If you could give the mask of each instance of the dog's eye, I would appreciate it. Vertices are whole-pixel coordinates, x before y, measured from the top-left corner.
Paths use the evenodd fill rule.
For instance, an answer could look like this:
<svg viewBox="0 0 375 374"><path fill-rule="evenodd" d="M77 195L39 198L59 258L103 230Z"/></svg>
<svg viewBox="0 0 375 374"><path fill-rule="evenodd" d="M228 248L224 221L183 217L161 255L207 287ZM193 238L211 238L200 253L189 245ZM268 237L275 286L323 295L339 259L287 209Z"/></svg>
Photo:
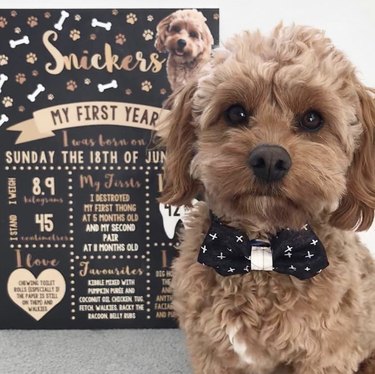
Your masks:
<svg viewBox="0 0 375 374"><path fill-rule="evenodd" d="M190 34L189 34L191 38L198 38L198 33L193 31L194 32L190 32Z"/></svg>
<svg viewBox="0 0 375 374"><path fill-rule="evenodd" d="M299 120L299 124L301 128L307 131L313 132L318 130L322 127L324 122L323 119L322 115L318 112L314 110L309 110L302 115Z"/></svg>
<svg viewBox="0 0 375 374"><path fill-rule="evenodd" d="M227 109L224 114L226 122L231 125L237 125L246 123L248 119L248 114L246 110L239 104L234 104Z"/></svg>
<svg viewBox="0 0 375 374"><path fill-rule="evenodd" d="M171 31L176 33L180 32L180 27L178 26L173 26L171 29Z"/></svg>

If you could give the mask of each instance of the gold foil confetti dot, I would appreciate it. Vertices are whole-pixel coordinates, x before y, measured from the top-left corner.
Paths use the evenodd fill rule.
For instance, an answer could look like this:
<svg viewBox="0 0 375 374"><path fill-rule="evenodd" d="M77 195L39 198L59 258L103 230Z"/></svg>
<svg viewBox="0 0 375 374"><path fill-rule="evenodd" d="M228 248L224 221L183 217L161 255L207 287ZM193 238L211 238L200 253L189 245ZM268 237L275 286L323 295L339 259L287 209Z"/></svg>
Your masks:
<svg viewBox="0 0 375 374"><path fill-rule="evenodd" d="M51 13L49 12L45 12L44 15L45 18L48 19L51 17Z"/></svg>
<svg viewBox="0 0 375 374"><path fill-rule="evenodd" d="M147 21L152 22L154 19L155 18L151 15L148 15L147 17Z"/></svg>
<svg viewBox="0 0 375 374"><path fill-rule="evenodd" d="M71 80L67 82L66 85L66 89L73 92L74 91L77 89L77 83L73 80Z"/></svg>
<svg viewBox="0 0 375 374"><path fill-rule="evenodd" d="M84 81L85 86L86 85L90 85L91 83L91 79L90 78L86 78Z"/></svg>
<svg viewBox="0 0 375 374"><path fill-rule="evenodd" d="M153 31L149 29L145 29L147 30L144 30L143 35L144 39L147 41L152 40L154 35Z"/></svg>
<svg viewBox="0 0 375 374"><path fill-rule="evenodd" d="M115 16L116 16L120 13L119 12L117 9L113 9L112 11L112 15Z"/></svg>
<svg viewBox="0 0 375 374"><path fill-rule="evenodd" d="M48 94L47 99L48 97L49 102L50 101L54 100L54 95L52 94Z"/></svg>
<svg viewBox="0 0 375 374"><path fill-rule="evenodd" d="M38 26L38 18L34 16L30 16L29 18L28 16L27 22L28 26L30 26L32 28Z"/></svg>
<svg viewBox="0 0 375 374"><path fill-rule="evenodd" d="M96 34L90 34L90 39L92 40L96 40Z"/></svg>
<svg viewBox="0 0 375 374"><path fill-rule="evenodd" d="M39 74L38 70L33 70L32 72L32 76L37 77Z"/></svg>
<svg viewBox="0 0 375 374"><path fill-rule="evenodd" d="M16 34L20 34L21 32L22 31L20 27L16 27L15 26L14 31Z"/></svg>
<svg viewBox="0 0 375 374"><path fill-rule="evenodd" d="M141 84L141 89L146 92L147 92L151 91L152 87L152 86L151 82L146 80L147 81L143 81Z"/></svg>
<svg viewBox="0 0 375 374"><path fill-rule="evenodd" d="M132 90L128 88L128 89L125 90L125 94L127 95L131 95L132 94Z"/></svg>
<svg viewBox="0 0 375 374"><path fill-rule="evenodd" d="M14 17L16 17L18 15L17 11L13 10L11 12L11 16Z"/></svg>
<svg viewBox="0 0 375 374"><path fill-rule="evenodd" d="M74 21L78 21L77 22L81 20L81 16L78 14L76 14L74 18L76 20Z"/></svg>
<svg viewBox="0 0 375 374"><path fill-rule="evenodd" d="M11 97L7 96L3 98L2 103L3 104L5 108L12 107L13 105L13 99Z"/></svg>
<svg viewBox="0 0 375 374"><path fill-rule="evenodd" d="M137 17L134 13L130 13L126 15L126 22L133 25L134 24L137 22Z"/></svg>
<svg viewBox="0 0 375 374"><path fill-rule="evenodd" d="M214 13L213 16L214 21L215 20L219 20L220 16L219 17L219 13Z"/></svg>
<svg viewBox="0 0 375 374"><path fill-rule="evenodd" d="M160 90L160 94L163 95L164 95L168 92L167 91L165 88L161 88Z"/></svg>
<svg viewBox="0 0 375 374"><path fill-rule="evenodd" d="M80 31L76 29L72 29L74 30L71 30L69 35L72 40L75 41L79 39L80 39Z"/></svg>

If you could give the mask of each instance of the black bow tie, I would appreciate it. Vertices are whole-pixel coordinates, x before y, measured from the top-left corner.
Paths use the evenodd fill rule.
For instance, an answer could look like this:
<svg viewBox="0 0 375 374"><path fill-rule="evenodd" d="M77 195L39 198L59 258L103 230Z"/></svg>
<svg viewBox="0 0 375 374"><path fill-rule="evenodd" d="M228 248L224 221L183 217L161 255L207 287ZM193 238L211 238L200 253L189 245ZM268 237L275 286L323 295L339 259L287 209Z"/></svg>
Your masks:
<svg viewBox="0 0 375 374"><path fill-rule="evenodd" d="M211 226L202 244L198 258L199 263L212 267L221 275L226 276L237 274L245 274L252 270L261 270L272 271L294 276L302 280L311 278L318 274L329 265L324 247L316 235L307 224L297 231L286 229L282 230L272 237L270 241L250 240L244 232L221 223L217 217L211 214L212 220Z"/></svg>

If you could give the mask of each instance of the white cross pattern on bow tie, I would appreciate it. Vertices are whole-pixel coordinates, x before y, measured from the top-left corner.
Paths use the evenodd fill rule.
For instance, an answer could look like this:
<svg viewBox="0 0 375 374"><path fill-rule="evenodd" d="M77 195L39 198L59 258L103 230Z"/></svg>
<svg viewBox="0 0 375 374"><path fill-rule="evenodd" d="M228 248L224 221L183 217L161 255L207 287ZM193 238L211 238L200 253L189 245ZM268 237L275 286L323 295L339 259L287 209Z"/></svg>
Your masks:
<svg viewBox="0 0 375 374"><path fill-rule="evenodd" d="M250 271L249 266L248 264L244 269L244 271L249 272Z"/></svg>
<svg viewBox="0 0 375 374"><path fill-rule="evenodd" d="M237 238L236 242L243 242L243 236L236 236L236 240Z"/></svg>
<svg viewBox="0 0 375 374"><path fill-rule="evenodd" d="M231 268L231 266L228 271L228 272L233 273L235 270L235 268Z"/></svg>
<svg viewBox="0 0 375 374"><path fill-rule="evenodd" d="M232 249L231 248L227 248L228 251L231 252L232 252Z"/></svg>
<svg viewBox="0 0 375 374"><path fill-rule="evenodd" d="M295 268L292 264L289 268L290 270L295 271L297 270L296 267Z"/></svg>
<svg viewBox="0 0 375 374"><path fill-rule="evenodd" d="M221 259L221 260L225 258L226 258L226 255L225 257L221 251L220 256L217 256L217 258Z"/></svg>
<svg viewBox="0 0 375 374"><path fill-rule="evenodd" d="M211 236L212 240L218 239L217 238L217 233L213 233L215 234L208 234Z"/></svg>
<svg viewBox="0 0 375 374"><path fill-rule="evenodd" d="M305 224L301 229L302 231L302 229L306 231L308 230L307 226L309 225Z"/></svg>
<svg viewBox="0 0 375 374"><path fill-rule="evenodd" d="M207 248L206 245L202 246L201 247L201 248L204 254L205 253L207 252Z"/></svg>
<svg viewBox="0 0 375 374"><path fill-rule="evenodd" d="M308 266L307 268L306 266L305 271L310 271L311 270Z"/></svg>
<svg viewBox="0 0 375 374"><path fill-rule="evenodd" d="M315 254L313 254L309 251L308 251L306 256L304 257L307 258L311 259L314 255Z"/></svg>
<svg viewBox="0 0 375 374"><path fill-rule="evenodd" d="M251 261L251 256L244 256L246 260Z"/></svg>
<svg viewBox="0 0 375 374"><path fill-rule="evenodd" d="M318 242L318 240L314 240L314 238L310 244L311 245L317 246L316 245Z"/></svg>

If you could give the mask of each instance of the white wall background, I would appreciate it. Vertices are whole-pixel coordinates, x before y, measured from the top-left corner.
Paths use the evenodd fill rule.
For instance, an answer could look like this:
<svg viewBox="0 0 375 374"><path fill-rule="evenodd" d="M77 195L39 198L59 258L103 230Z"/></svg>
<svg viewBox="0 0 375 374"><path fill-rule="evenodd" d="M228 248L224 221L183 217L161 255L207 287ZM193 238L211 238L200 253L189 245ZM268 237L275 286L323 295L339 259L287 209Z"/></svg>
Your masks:
<svg viewBox="0 0 375 374"><path fill-rule="evenodd" d="M160 1L150 0L130 0L126 1L110 0L105 2L98 0L82 0L78 2L74 0L51 0L47 2L43 0L1 0L1 8L28 8L32 7L39 8L78 8L150 8L219 7L221 14L220 24L221 30L221 39L224 40L231 35L244 29L259 29L264 32L269 32L281 19L286 25L292 22L314 26L325 29L327 34L339 48L343 50L357 67L359 75L365 84L375 87L375 0L256 0L231 0L199 0L164 0ZM375 255L375 225L367 232L360 235L364 241L372 250Z"/></svg>

